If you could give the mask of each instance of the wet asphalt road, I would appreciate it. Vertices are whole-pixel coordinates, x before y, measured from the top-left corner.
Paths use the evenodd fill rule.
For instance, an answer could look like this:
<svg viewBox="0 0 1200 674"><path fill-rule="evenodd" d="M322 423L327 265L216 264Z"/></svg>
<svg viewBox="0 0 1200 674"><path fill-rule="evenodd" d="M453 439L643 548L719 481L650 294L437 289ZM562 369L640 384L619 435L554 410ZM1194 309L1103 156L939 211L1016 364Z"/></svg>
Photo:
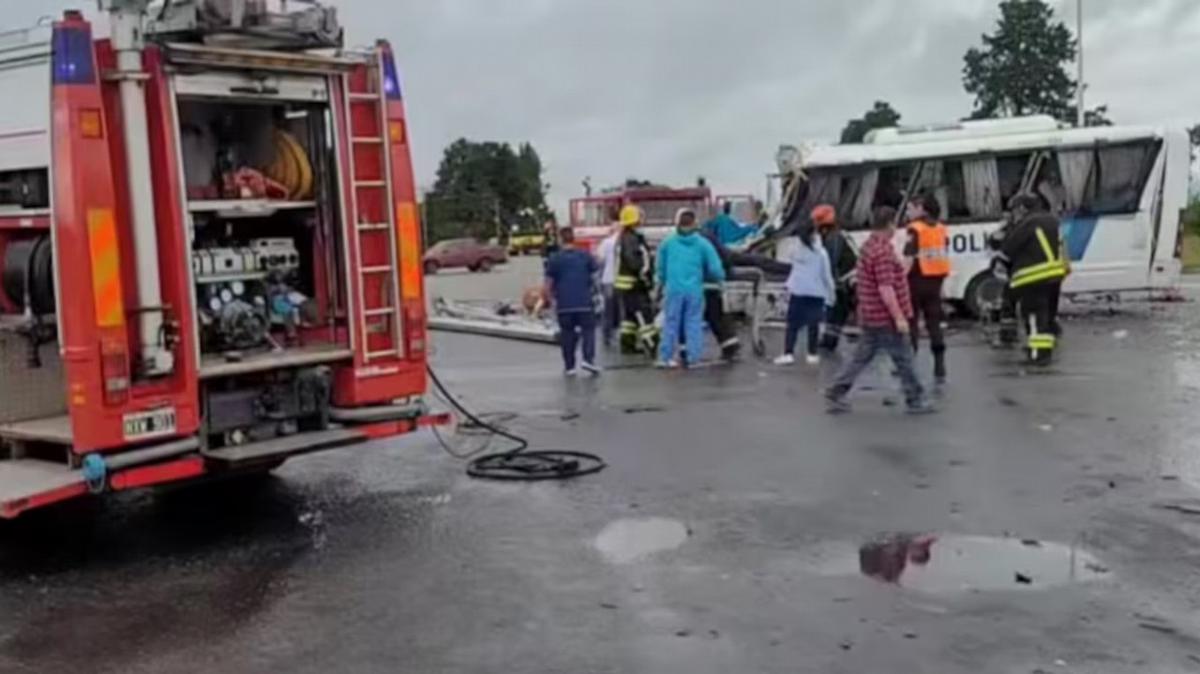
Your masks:
<svg viewBox="0 0 1200 674"><path fill-rule="evenodd" d="M1200 672L1200 495L1200 318L1195 304L1135 304L1115 314L1085 308L1069 324L1064 357L1050 374L1032 376L964 331L955 336L942 415L917 421L883 405L893 384L878 376L856 395L854 415L832 419L821 412L818 372L747 362L681 374L620 368L595 381L564 381L553 349L463 336L437 336L436 362L446 381L475 410L520 413L509 425L541 447L566 447L603 453L611 468L596 477L570 483L510 485L470 481L428 434L294 460L269 478L130 496L41 512L0 527L0 672L66 672L745 673L752 672L1121 673Z"/></svg>

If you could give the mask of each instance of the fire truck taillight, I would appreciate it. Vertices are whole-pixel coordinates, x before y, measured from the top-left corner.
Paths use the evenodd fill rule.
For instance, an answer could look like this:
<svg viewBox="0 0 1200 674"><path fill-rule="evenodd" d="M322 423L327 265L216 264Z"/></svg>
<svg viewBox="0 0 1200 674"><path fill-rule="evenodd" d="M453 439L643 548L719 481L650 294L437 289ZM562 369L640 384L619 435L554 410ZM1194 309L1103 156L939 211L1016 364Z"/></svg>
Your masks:
<svg viewBox="0 0 1200 674"><path fill-rule="evenodd" d="M106 346L102 345L101 371L104 388L104 400L107 405L119 405L127 402L130 385L129 362L127 353L117 345Z"/></svg>
<svg viewBox="0 0 1200 674"><path fill-rule="evenodd" d="M64 21L55 25L52 41L53 83L58 84L95 84L96 74L92 37L86 23L82 23L82 16L75 12L69 12L64 15Z"/></svg>

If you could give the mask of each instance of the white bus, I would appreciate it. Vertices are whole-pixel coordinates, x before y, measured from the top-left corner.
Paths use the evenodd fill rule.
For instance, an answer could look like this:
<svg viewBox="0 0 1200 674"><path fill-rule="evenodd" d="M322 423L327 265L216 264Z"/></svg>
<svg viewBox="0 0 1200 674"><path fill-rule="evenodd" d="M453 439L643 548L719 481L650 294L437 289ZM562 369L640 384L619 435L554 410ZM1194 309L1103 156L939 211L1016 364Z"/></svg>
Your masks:
<svg viewBox="0 0 1200 674"><path fill-rule="evenodd" d="M990 277L987 238L1004 221L1004 204L1021 189L1041 194L1062 219L1063 238L1073 271L1063 290L1070 294L1105 294L1174 289L1181 274L1182 213L1187 205L1191 156L1187 131L1136 127L1063 128L1051 117L1028 118L967 122L936 127L879 129L864 144L817 147L801 154L795 163L804 177L788 191L792 204L784 209L787 224L799 223L818 203L836 204L842 225L860 245L867 235L871 211L879 205L898 206L910 190L934 192L942 205L943 219L950 228L953 272L945 287L946 299L975 310Z"/></svg>

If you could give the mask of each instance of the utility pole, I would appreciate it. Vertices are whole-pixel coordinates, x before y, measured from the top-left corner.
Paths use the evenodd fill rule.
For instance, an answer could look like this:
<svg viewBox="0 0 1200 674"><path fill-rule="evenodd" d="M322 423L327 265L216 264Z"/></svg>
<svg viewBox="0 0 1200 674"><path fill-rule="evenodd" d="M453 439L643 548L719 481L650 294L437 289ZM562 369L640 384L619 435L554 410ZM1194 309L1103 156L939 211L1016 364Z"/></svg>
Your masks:
<svg viewBox="0 0 1200 674"><path fill-rule="evenodd" d="M1077 0L1077 61L1078 69L1077 92L1078 96L1077 107L1077 127L1082 128L1085 124L1085 102L1086 84L1084 80L1085 75L1084 48L1084 33L1083 0Z"/></svg>

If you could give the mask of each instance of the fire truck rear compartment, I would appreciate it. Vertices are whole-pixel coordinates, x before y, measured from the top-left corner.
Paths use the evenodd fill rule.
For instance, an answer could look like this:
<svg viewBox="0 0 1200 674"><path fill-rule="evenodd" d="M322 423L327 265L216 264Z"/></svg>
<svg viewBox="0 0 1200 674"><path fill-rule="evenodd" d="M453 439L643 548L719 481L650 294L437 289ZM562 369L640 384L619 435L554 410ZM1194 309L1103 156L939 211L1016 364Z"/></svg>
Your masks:
<svg viewBox="0 0 1200 674"><path fill-rule="evenodd" d="M192 263L200 360L204 446L210 451L269 442L300 433L328 429L332 379L330 366L352 359L345 290L347 282L336 153L329 107L323 102L181 96L179 106L180 145L191 220Z"/></svg>

